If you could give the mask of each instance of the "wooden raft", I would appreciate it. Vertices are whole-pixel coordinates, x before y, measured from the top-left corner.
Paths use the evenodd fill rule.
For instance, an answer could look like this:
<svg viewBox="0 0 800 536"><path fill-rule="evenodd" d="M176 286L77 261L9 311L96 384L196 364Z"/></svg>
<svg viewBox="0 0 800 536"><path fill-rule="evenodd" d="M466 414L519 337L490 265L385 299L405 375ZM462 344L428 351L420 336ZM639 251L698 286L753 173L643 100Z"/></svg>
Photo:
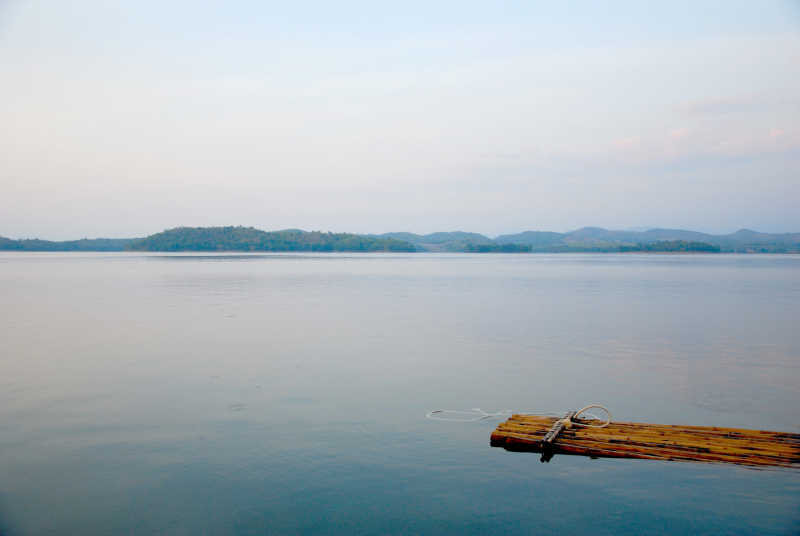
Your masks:
<svg viewBox="0 0 800 536"><path fill-rule="evenodd" d="M555 453L586 455L593 457L609 457L704 462L718 462L752 466L776 466L800 468L800 434L728 428L620 422L613 422L603 429L575 426L561 429L551 444L541 442L559 419L552 417L514 414L506 422L499 424L491 436L491 445L514 451L543 452L542 461L547 461ZM580 421L589 424L593 421Z"/></svg>

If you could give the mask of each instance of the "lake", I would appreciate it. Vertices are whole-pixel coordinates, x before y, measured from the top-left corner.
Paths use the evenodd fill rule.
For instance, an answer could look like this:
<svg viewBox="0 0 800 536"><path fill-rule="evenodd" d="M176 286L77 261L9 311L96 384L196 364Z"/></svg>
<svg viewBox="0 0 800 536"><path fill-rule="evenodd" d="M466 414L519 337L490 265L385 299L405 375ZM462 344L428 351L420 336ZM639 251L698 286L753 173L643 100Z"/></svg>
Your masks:
<svg viewBox="0 0 800 536"><path fill-rule="evenodd" d="M742 255L192 254L0 253L0 534L485 534L800 534L800 471L756 470L734 466L557 456L543 464L538 456L489 447L489 435L500 419L463 423L426 420L429 410L481 408L486 411L562 412L592 403L604 403L618 420L800 431L800 256Z"/></svg>

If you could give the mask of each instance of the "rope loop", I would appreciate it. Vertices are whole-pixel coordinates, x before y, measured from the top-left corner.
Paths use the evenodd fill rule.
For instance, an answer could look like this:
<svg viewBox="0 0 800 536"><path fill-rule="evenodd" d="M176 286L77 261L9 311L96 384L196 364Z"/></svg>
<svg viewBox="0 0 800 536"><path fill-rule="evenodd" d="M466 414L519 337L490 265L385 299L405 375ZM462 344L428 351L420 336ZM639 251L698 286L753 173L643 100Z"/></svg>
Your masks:
<svg viewBox="0 0 800 536"><path fill-rule="evenodd" d="M608 426L611 422L612 417L610 411L604 406L597 404L592 404L586 406L575 412L571 419L567 419L571 425L579 426L589 428L603 428ZM602 424L588 424L579 421L587 419L580 419L579 417L587 411L587 410L594 408L600 409L606 413L607 417ZM586 413L585 417L590 417L590 420L601 420L595 415L590 413Z"/></svg>
<svg viewBox="0 0 800 536"><path fill-rule="evenodd" d="M571 417L565 417L559 420L567 428L574 426L590 428L603 428L608 426L611 422L612 417L610 411L604 406L597 404L592 404L584 407L577 411ZM431 411L426 414L426 418L433 420L456 422L475 422L491 418L502 418L510 416L514 413L510 410L503 410L492 413L487 412L479 408L473 408L469 410L445 410L441 409ZM601 424L589 424L590 421L598 421L603 420L593 413L587 413L587 410L594 408L599 409L606 413L607 416ZM536 411L518 412L518 413L535 414L547 416L554 416L558 414L550 412L546 413L541 413Z"/></svg>

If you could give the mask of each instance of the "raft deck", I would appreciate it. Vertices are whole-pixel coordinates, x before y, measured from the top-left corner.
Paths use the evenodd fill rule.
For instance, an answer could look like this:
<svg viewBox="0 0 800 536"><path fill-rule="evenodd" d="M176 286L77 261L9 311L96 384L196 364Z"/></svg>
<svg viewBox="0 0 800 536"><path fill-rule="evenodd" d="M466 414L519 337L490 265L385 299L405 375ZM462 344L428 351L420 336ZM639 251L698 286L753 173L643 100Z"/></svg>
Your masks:
<svg viewBox="0 0 800 536"><path fill-rule="evenodd" d="M543 452L542 461L548 461L551 456L558 453L585 455L592 457L610 457L681 461L730 463L751 466L775 466L800 468L800 434L742 429L713 427L669 425L625 422L613 422L603 428L596 428L577 426L561 429L551 444L542 444L543 439L559 419L554 417L515 414L499 425L491 435L491 445L513 451Z"/></svg>

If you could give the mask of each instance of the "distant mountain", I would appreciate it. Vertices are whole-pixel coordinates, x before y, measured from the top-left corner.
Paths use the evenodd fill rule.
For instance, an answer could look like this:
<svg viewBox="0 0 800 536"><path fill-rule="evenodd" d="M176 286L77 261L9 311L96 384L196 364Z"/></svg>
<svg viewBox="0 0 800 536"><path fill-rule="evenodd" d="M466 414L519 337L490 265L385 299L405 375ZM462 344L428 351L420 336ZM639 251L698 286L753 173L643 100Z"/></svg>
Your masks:
<svg viewBox="0 0 800 536"><path fill-rule="evenodd" d="M477 244L483 243L485 244L492 243L492 240L488 237L477 233L457 231L450 232L439 232L428 234L423 237L425 243L440 244L451 242L463 242Z"/></svg>
<svg viewBox="0 0 800 536"><path fill-rule="evenodd" d="M594 251L598 248L611 251L623 246L634 246L640 244L653 244L659 242L689 242L710 244L717 247L723 252L760 253L775 253L800 252L800 233L769 234L743 229L729 235L715 235L693 231L676 229L650 229L645 231L611 230L595 227L585 227L566 233L558 233L535 231L528 231L516 234L499 236L494 240L499 243L517 243L531 246L533 251Z"/></svg>
<svg viewBox="0 0 800 536"><path fill-rule="evenodd" d="M415 245L420 244L424 236L408 232L391 232L387 233L375 235L369 235L381 238L389 238L404 241L406 241Z"/></svg>
<svg viewBox="0 0 800 536"><path fill-rule="evenodd" d="M24 239L16 240L0 237L0 250L25 251L122 251L135 239L110 239L106 238L88 239L84 239L69 241L51 241L36 239Z"/></svg>
<svg viewBox="0 0 800 536"><path fill-rule="evenodd" d="M308 232L297 230L267 232L250 227L207 227L203 228L179 227L136 240L127 245L127 249L135 251L323 251L372 252L379 251L410 252L417 250L411 243L391 238L379 238L362 235L339 233Z"/></svg>
<svg viewBox="0 0 800 536"><path fill-rule="evenodd" d="M267 232L251 227L180 227L138 239L87 239L58 242L35 239L14 240L0 236L0 250L33 251L318 251L476 252L481 253L555 252L727 252L750 253L800 253L800 233L771 234L744 229L725 235L716 235L681 229L612 230L596 227L585 227L566 233L531 231L498 236L494 240L482 234L460 231L440 232L423 235L406 232L396 232L373 235L341 233L308 232L296 229Z"/></svg>
<svg viewBox="0 0 800 536"><path fill-rule="evenodd" d="M433 252L437 251L452 252L456 252L473 251L476 246L490 246L496 242L482 234L459 231L452 232L438 232L425 235L404 232L386 233L379 235L373 235L382 238L390 238L407 241L415 245L419 250Z"/></svg>
<svg viewBox="0 0 800 536"><path fill-rule="evenodd" d="M641 241L647 243L662 240L680 240L713 242L714 235L699 232L675 229L668 229L654 228L641 233Z"/></svg>
<svg viewBox="0 0 800 536"><path fill-rule="evenodd" d="M545 247L562 243L564 235L560 233L539 231L526 231L518 234L502 235L495 238L495 241L502 244L515 243L527 245L534 247Z"/></svg>
<svg viewBox="0 0 800 536"><path fill-rule="evenodd" d="M650 243L641 243L629 246L625 245L619 246L619 252L680 252L687 253L691 252L700 253L719 253L721 247L704 242L677 240L672 240L668 241L658 241Z"/></svg>
<svg viewBox="0 0 800 536"><path fill-rule="evenodd" d="M778 234L762 233L746 229L742 229L734 233L727 235L722 235L715 237L717 243L724 248L739 250L760 250L772 248L792 250L797 251L800 247L800 233L784 233Z"/></svg>

